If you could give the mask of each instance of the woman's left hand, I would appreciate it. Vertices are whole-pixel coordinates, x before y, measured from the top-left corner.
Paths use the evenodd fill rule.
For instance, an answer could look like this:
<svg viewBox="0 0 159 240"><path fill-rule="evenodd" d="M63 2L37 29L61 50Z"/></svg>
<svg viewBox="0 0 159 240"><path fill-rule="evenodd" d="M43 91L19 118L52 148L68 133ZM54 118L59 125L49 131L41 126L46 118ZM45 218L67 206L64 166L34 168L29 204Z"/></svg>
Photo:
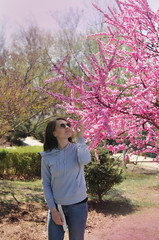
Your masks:
<svg viewBox="0 0 159 240"><path fill-rule="evenodd" d="M77 134L77 138L79 138L83 137L84 131L84 124L83 123L79 123L78 125L77 123L76 130Z"/></svg>

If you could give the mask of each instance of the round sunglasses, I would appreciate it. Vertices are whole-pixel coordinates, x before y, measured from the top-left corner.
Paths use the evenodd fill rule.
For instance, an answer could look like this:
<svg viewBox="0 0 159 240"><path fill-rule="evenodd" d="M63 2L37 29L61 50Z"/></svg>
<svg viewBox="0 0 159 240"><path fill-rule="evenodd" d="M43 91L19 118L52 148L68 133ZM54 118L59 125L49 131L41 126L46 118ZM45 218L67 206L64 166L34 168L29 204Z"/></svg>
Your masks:
<svg viewBox="0 0 159 240"><path fill-rule="evenodd" d="M65 124L63 123L60 124L60 128L66 128L66 126L69 127L71 127L71 123L69 122Z"/></svg>

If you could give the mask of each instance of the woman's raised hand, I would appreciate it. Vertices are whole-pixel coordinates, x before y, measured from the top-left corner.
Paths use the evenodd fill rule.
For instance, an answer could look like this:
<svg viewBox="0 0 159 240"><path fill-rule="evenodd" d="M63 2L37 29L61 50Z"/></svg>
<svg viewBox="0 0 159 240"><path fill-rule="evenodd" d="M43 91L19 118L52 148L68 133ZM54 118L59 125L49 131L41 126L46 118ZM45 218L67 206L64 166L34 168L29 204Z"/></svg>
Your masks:
<svg viewBox="0 0 159 240"><path fill-rule="evenodd" d="M84 124L83 123L79 123L78 125L77 123L76 129L75 129L77 134L77 138L79 138L83 137L84 131L85 127L84 129Z"/></svg>

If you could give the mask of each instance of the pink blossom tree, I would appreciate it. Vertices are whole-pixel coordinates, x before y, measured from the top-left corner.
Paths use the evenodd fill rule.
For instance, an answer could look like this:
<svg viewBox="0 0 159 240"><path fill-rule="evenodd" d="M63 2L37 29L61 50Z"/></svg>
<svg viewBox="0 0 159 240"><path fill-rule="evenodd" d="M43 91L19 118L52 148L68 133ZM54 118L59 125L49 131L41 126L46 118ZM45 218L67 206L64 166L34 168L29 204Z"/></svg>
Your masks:
<svg viewBox="0 0 159 240"><path fill-rule="evenodd" d="M64 66L67 56L60 65L54 65L53 70L58 73L58 77L47 80L48 83L63 80L65 81L65 86L71 90L71 96L67 97L59 93L46 92L54 98L61 99L63 103L60 107L66 109L68 114L75 114L80 117L80 121L84 122L86 127L85 138L90 142L89 149L96 148L101 141L107 148L115 153L129 149L133 153L138 154L141 152L149 152L156 153L158 160L159 150L159 11L156 13L151 10L148 4L147 0L115 0L119 9L111 9L108 7L110 14L104 12L95 5L98 11L102 12L104 17L104 21L107 25L108 31L88 36L97 41L99 51L91 56L85 55L87 60L87 64L81 63L83 77L64 71ZM76 121L71 118L72 123L76 126ZM107 144L108 142L113 144Z"/></svg>

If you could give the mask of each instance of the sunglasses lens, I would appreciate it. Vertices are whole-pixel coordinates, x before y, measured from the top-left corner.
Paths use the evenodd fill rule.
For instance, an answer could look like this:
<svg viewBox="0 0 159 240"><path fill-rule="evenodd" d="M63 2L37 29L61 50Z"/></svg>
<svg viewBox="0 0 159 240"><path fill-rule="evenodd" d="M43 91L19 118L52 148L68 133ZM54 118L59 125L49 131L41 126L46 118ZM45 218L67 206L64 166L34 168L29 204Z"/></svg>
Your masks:
<svg viewBox="0 0 159 240"><path fill-rule="evenodd" d="M60 126L62 128L66 128L66 126L71 127L71 123L69 121L67 124L61 123Z"/></svg>
<svg viewBox="0 0 159 240"><path fill-rule="evenodd" d="M69 127L71 127L71 123L69 121L66 125Z"/></svg>
<svg viewBox="0 0 159 240"><path fill-rule="evenodd" d="M71 123L69 121L67 124L61 123L60 126L61 128L65 128L66 126L71 127Z"/></svg>

